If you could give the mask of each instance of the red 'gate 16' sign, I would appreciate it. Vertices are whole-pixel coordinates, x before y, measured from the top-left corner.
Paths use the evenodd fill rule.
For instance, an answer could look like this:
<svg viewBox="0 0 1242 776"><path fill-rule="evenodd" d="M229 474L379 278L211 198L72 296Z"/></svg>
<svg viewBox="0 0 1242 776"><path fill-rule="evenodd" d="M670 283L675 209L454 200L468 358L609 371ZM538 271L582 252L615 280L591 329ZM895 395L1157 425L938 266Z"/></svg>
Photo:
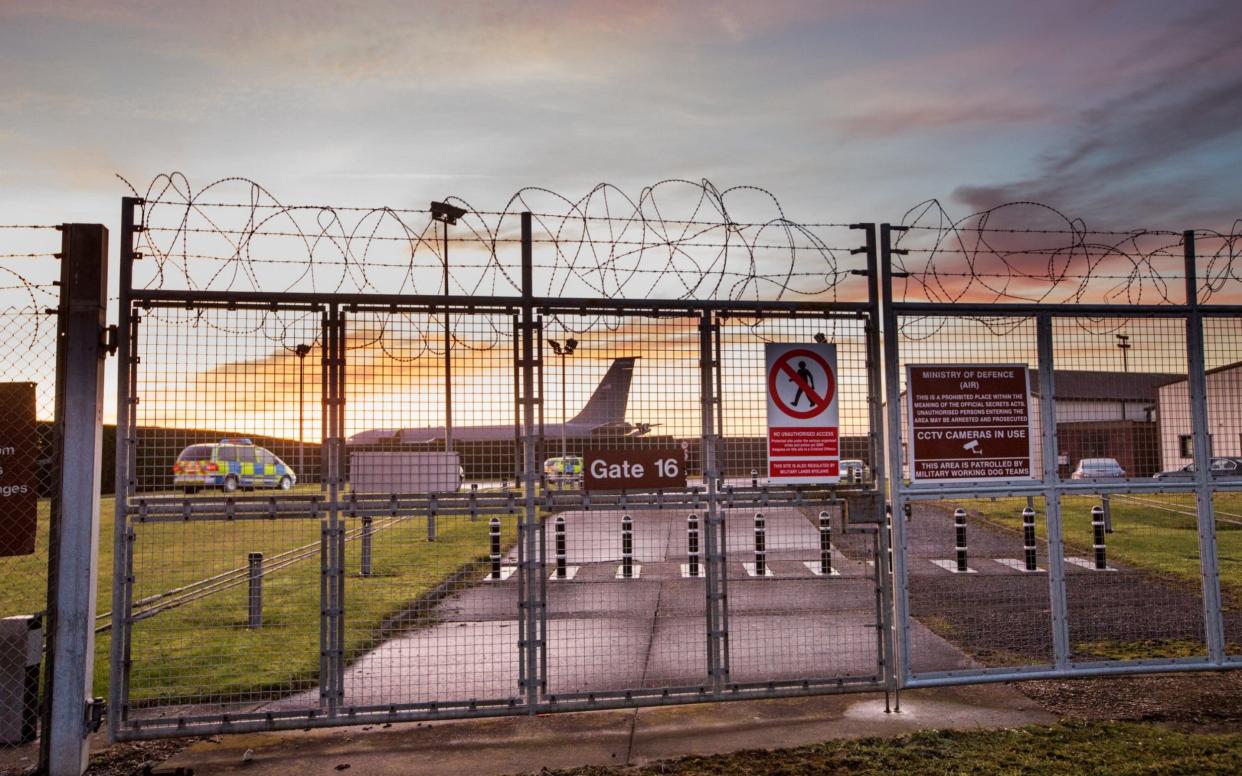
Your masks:
<svg viewBox="0 0 1242 776"><path fill-rule="evenodd" d="M804 344L766 344L765 349L767 372L766 384L768 429L768 477L771 482L779 484L803 484L834 483L839 481L839 418L835 345L808 343Z"/></svg>

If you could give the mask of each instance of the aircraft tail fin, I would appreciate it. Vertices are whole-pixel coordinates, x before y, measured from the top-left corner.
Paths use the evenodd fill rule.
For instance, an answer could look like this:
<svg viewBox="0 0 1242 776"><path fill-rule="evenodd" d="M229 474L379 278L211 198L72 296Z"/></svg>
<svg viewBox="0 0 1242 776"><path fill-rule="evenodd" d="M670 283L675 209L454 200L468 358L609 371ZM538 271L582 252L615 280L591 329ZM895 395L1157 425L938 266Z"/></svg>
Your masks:
<svg viewBox="0 0 1242 776"><path fill-rule="evenodd" d="M588 424L595 427L624 424L635 363L638 357L624 357L615 359L583 409L568 422L575 424Z"/></svg>

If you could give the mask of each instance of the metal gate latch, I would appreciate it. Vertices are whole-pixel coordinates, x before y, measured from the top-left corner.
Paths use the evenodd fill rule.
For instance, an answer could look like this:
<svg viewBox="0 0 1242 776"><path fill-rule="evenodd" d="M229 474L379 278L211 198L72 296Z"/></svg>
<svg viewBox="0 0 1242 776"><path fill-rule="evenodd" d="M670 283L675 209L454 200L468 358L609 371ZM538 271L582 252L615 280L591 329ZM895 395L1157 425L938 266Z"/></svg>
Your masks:
<svg viewBox="0 0 1242 776"><path fill-rule="evenodd" d="M107 703L105 699L101 697L93 697L86 705L86 711L87 727L90 732L99 732L107 712Z"/></svg>
<svg viewBox="0 0 1242 776"><path fill-rule="evenodd" d="M119 338L119 333L117 325L113 324L103 328L100 333L100 344L102 349L106 351L107 355L114 356L118 348Z"/></svg>

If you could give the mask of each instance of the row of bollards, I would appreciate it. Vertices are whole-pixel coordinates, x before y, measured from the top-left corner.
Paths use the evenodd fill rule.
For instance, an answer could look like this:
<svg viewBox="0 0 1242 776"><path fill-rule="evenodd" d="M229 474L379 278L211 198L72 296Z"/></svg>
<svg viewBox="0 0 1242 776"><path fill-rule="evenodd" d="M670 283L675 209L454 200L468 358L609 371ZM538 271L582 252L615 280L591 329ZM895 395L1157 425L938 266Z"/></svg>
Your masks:
<svg viewBox="0 0 1242 776"><path fill-rule="evenodd" d="M703 575L700 517L692 512L687 518L687 555L686 576L698 578ZM621 564L618 577L627 579L635 577L636 564L634 557L633 518L626 513L621 519ZM754 567L756 576L767 576L767 560L766 520L762 512L754 515ZM554 533L555 579L566 579L568 575L566 524L563 516L558 516L554 522ZM819 513L820 562L819 569L822 575L829 576L834 574L831 557L832 553L831 522L830 515L827 511ZM492 552L491 557L492 564L491 579L500 579L499 521L494 518L491 525Z"/></svg>
<svg viewBox="0 0 1242 776"><path fill-rule="evenodd" d="M262 628L262 604L263 552L250 552L248 556L248 628ZM703 575L700 515L692 512L687 518L687 576L697 578ZM621 578L634 578L635 570L632 516L625 514L621 522L622 562L620 572ZM754 558L755 576L767 576L766 520L762 512L754 515ZM832 546L830 513L819 512L820 574L826 576L834 574L831 557ZM502 579L501 522L497 516L489 521L490 561L489 579L498 581ZM554 523L555 551L555 579L568 578L566 528L564 516L558 516ZM368 577L373 574L373 519L367 515L362 518L361 545L361 576ZM1028 558L1033 557L1033 545L1029 551ZM964 543L964 521L961 535ZM1033 543L1033 524L1030 535Z"/></svg>
<svg viewBox="0 0 1242 776"><path fill-rule="evenodd" d="M1097 570L1107 570L1106 543L1105 533L1111 532L1106 514L1106 507L1097 505L1091 509L1092 521L1094 561L1092 566ZM1035 526L1035 510L1029 504L1022 510L1022 523L1024 558L1023 565L1025 571L1033 572L1038 570L1037 548ZM966 510L958 507L954 512L955 546L955 572L960 573L968 573L968 556ZM821 531L823 525L821 512Z"/></svg>
<svg viewBox="0 0 1242 776"><path fill-rule="evenodd" d="M698 577L702 574L701 567L700 524L698 514L691 513L687 519L687 576ZM760 577L768 576L767 555L767 530L766 519L763 513L756 513L754 517L754 575ZM819 513L820 575L833 576L831 518L827 510ZM622 553L621 578L633 578L633 520L628 514L623 516L621 525ZM558 517L556 523L556 540L557 578L564 578L565 561L564 517Z"/></svg>

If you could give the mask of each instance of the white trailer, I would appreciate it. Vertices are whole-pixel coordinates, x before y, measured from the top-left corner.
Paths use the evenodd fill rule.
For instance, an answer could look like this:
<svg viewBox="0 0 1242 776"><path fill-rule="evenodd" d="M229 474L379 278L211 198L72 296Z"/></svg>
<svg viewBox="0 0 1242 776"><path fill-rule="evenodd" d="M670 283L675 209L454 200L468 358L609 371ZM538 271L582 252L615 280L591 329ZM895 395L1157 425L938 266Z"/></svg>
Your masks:
<svg viewBox="0 0 1242 776"><path fill-rule="evenodd" d="M359 451L350 453L350 484L353 491L361 493L411 493L456 492L462 485L463 475L458 453L450 452Z"/></svg>

